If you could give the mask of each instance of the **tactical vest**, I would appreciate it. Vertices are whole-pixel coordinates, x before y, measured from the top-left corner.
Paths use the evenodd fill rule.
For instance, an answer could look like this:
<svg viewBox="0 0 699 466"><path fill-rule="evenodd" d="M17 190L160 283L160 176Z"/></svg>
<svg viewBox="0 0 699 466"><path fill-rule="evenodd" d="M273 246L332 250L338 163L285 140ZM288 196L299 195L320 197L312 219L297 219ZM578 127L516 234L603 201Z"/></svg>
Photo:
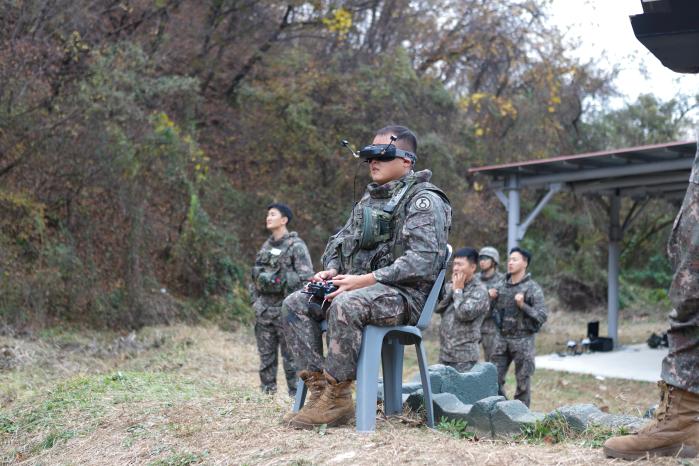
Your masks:
<svg viewBox="0 0 699 466"><path fill-rule="evenodd" d="M396 191L386 204L380 210L368 206L356 207L353 212L352 230L355 234L342 237L339 244L332 245L337 251L344 273L357 274L374 271L392 264L396 259L404 254L404 246L401 231L404 224L407 212L407 207L413 197L422 192L429 191L436 193L449 205L449 200L445 193L434 185L428 182L419 182L412 177L407 179L404 185ZM444 226L449 229L449 224Z"/></svg>
<svg viewBox="0 0 699 466"><path fill-rule="evenodd" d="M283 294L287 284L284 263L285 258L295 241L291 240L285 248L281 250L278 255L272 252L279 249L276 248L265 250L258 253L253 271L253 276L256 288L260 293L267 294Z"/></svg>

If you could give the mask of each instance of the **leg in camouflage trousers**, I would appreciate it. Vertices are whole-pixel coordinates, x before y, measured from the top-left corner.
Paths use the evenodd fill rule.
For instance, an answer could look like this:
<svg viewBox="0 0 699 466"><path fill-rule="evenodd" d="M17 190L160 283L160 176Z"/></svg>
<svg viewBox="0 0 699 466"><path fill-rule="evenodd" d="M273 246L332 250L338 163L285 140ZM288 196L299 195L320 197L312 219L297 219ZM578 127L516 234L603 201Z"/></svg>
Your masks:
<svg viewBox="0 0 699 466"><path fill-rule="evenodd" d="M267 315L258 317L255 326L255 333L260 361L259 372L262 392L270 393L276 392L277 387L276 381L278 364L278 349L281 350L283 364L289 395L295 393L296 379L296 371L282 332L281 318L277 313L273 317Z"/></svg>
<svg viewBox="0 0 699 466"><path fill-rule="evenodd" d="M503 337L499 338L496 347L492 362L495 364L498 370L498 382L500 395L505 396L504 388L507 372L512 361L514 361L515 365L515 373L517 386L514 398L523 402L526 406L530 406L531 396L530 383L531 385L531 376L534 372L535 368L534 357L535 359L535 336L530 336L521 338L507 338Z"/></svg>
<svg viewBox="0 0 699 466"><path fill-rule="evenodd" d="M320 327L321 316L312 316L307 306L308 297L297 292L286 298L282 309L285 319L287 343L299 370L320 371L324 369L335 379L340 382L355 379L363 328L368 325L391 326L406 323L407 306L403 297L396 289L379 283L368 287L343 293L333 300L327 311L329 345L327 359L323 361L322 350L322 337Z"/></svg>

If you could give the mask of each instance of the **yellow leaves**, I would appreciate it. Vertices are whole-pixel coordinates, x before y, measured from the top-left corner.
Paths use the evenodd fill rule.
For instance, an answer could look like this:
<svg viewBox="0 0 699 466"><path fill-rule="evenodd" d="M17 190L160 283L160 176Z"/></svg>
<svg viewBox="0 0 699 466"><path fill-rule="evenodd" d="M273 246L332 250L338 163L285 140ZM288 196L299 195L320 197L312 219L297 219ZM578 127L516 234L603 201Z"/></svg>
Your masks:
<svg viewBox="0 0 699 466"><path fill-rule="evenodd" d="M342 8L335 9L329 17L324 18L321 20L323 24L329 31L337 33L341 39L344 39L352 27L353 23L352 13L345 8L341 7Z"/></svg>
<svg viewBox="0 0 699 466"><path fill-rule="evenodd" d="M478 192L482 192L485 188L484 184L477 181L476 180L473 184L473 187L474 191Z"/></svg>
<svg viewBox="0 0 699 466"><path fill-rule="evenodd" d="M549 113L555 113L556 110L554 106L548 106L547 109Z"/></svg>
<svg viewBox="0 0 699 466"><path fill-rule="evenodd" d="M474 132L474 133L476 137L482 137L485 133L484 129L477 126Z"/></svg>
<svg viewBox="0 0 699 466"><path fill-rule="evenodd" d="M152 117L154 128L154 132L158 135L163 137L169 144L178 145L185 151L186 157L193 166L196 181L200 182L205 180L209 170L209 166L210 159L199 146L195 138L189 134L182 134L182 131L172 119L164 112L157 112ZM171 151L167 148L161 152L161 155L166 155Z"/></svg>

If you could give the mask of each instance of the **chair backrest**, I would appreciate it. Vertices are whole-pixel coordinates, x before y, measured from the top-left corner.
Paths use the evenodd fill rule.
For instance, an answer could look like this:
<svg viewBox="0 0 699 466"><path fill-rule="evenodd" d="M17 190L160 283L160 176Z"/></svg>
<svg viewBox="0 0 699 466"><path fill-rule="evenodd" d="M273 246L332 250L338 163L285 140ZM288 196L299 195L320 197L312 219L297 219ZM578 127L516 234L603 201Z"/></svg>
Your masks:
<svg viewBox="0 0 699 466"><path fill-rule="evenodd" d="M441 291L444 283L447 265L451 257L452 251L451 245L447 244L447 250L444 263L432 288L423 307L420 317L416 326L421 330L425 330L429 325Z"/></svg>

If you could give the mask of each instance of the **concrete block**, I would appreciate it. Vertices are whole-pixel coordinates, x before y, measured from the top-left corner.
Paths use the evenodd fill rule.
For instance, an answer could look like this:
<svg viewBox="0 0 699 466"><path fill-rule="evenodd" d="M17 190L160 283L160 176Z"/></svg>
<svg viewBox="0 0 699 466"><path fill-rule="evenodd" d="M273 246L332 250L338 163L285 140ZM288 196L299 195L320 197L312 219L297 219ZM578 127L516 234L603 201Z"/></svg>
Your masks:
<svg viewBox="0 0 699 466"><path fill-rule="evenodd" d="M588 426L595 424L613 429L626 428L632 432L636 432L648 422L648 420L639 417L628 415L615 414L601 413L603 414L591 416Z"/></svg>
<svg viewBox="0 0 699 466"><path fill-rule="evenodd" d="M564 417L572 429L580 432L585 430L595 416L601 416L603 413L595 405L589 404L575 404L558 408L547 415L548 416L553 416L558 413Z"/></svg>
<svg viewBox="0 0 699 466"><path fill-rule="evenodd" d="M479 436L486 437L493 437L493 432L491 420L491 413L497 403L505 401L505 398L501 396L491 396L478 401L472 405L471 409L466 417L468 423Z"/></svg>
<svg viewBox="0 0 699 466"><path fill-rule="evenodd" d="M521 434L521 428L525 425L534 423L538 420L543 419L543 415L530 412L526 405L518 400L512 400L508 401L502 401L495 404L490 414L494 437L499 438L506 438Z"/></svg>
<svg viewBox="0 0 699 466"><path fill-rule="evenodd" d="M435 422L439 422L443 418L449 420L460 419L465 420L471 409L472 405L463 404L457 397L449 393L433 394L433 405L435 418Z"/></svg>
<svg viewBox="0 0 699 466"><path fill-rule="evenodd" d="M472 404L482 399L498 395L497 375L497 371L494 365L490 363L478 363L469 372L461 373L448 366L449 371L442 371L441 389L440 392L445 393L451 393L457 396L462 403L467 404Z"/></svg>

